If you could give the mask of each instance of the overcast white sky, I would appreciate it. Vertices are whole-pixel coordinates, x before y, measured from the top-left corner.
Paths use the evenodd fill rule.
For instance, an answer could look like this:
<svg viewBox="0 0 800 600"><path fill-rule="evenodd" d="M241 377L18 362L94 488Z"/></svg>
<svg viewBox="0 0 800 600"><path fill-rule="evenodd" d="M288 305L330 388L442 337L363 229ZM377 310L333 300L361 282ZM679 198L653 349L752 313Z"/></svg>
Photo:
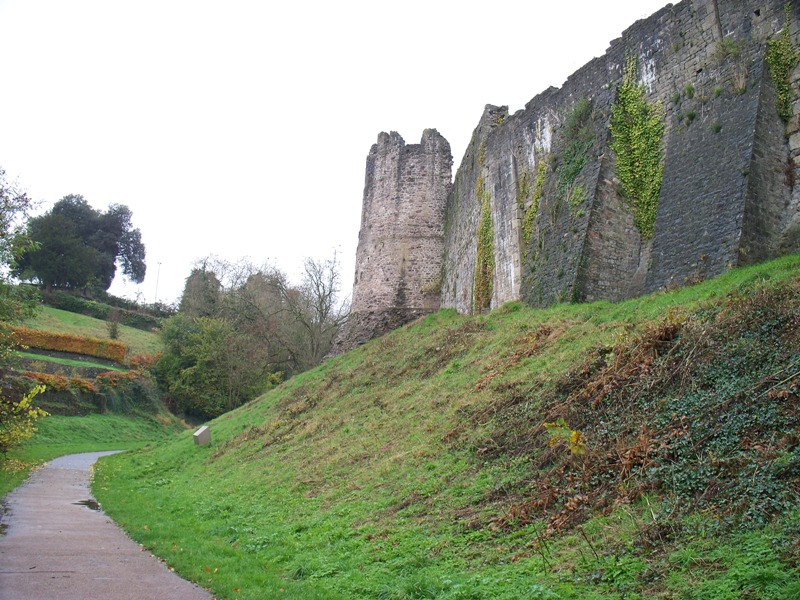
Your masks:
<svg viewBox="0 0 800 600"><path fill-rule="evenodd" d="M368 1L40 0L0 0L0 51L4 92L0 96L0 166L46 210L68 193L82 194L93 207L104 211L111 202L129 206L147 249L147 278L142 285L125 284L119 273L110 291L149 302L178 300L194 260L213 254L230 260L248 257L255 263L271 262L297 279L303 256L327 258L336 250L342 260L345 292L351 291L367 154L380 131L398 131L408 143L419 143L423 128L437 128L451 144L456 169L486 103L508 105L512 113L550 85L560 86L570 73L604 51L625 28L667 4L664 0L599 0L482 2L439 0Z"/></svg>

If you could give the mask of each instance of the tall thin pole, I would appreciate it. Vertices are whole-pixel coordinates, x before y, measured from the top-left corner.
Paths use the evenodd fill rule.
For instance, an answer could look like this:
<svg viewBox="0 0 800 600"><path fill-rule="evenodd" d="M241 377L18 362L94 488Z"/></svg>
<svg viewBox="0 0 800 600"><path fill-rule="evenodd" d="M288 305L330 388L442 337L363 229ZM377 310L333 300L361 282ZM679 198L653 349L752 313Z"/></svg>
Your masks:
<svg viewBox="0 0 800 600"><path fill-rule="evenodd" d="M157 276L155 289L155 293L154 304L157 304L158 292L158 287L159 283L160 275L161 262L158 262Z"/></svg>

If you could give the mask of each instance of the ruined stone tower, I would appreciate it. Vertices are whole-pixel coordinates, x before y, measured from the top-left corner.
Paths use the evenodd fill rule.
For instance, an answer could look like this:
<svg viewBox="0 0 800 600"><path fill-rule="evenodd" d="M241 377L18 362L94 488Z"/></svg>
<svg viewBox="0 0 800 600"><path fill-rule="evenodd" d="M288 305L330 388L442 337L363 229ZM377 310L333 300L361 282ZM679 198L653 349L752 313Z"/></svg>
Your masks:
<svg viewBox="0 0 800 600"><path fill-rule="evenodd" d="M452 157L449 143L434 129L425 129L420 144L407 145L398 133L380 133L367 158L361 225L357 253L350 322L335 344L334 353L339 353L408 322L422 314L437 310L440 306L441 269L444 251L444 211L451 184Z"/></svg>

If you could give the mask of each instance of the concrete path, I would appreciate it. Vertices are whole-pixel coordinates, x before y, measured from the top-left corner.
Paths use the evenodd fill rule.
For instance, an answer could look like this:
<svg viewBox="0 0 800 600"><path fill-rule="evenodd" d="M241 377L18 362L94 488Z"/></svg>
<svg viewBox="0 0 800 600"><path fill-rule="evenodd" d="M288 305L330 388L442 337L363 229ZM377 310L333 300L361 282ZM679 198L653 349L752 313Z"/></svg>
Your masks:
<svg viewBox="0 0 800 600"><path fill-rule="evenodd" d="M2 525L7 527L6 535L0 537L0 600L147 600L209 600L211 596L207 592L172 573L158 560L134 542L100 510L90 493L89 486L91 467L98 458L112 452L96 452L60 457L34 472L29 479L6 497L7 512L2 518Z"/></svg>

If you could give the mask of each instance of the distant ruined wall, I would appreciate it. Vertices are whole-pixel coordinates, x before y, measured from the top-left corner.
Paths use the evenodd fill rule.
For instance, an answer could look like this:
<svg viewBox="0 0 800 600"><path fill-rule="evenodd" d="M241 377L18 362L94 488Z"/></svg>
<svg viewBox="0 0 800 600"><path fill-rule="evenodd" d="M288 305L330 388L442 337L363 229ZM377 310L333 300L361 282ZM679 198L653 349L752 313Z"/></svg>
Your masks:
<svg viewBox="0 0 800 600"><path fill-rule="evenodd" d="M440 306L441 267L444 250L444 207L450 190L452 159L449 143L435 129L425 129L420 144L407 145L397 132L380 133L367 158L366 177L350 321L335 344L334 353L339 353L399 326L423 314L437 310Z"/></svg>
<svg viewBox="0 0 800 600"><path fill-rule="evenodd" d="M565 301L620 300L718 275L731 268L800 250L800 66L790 74L791 117L784 123L777 110L777 90L766 59L768 41L781 35L789 6L791 41L800 49L800 2L780 0L683 0L631 25L605 52L571 75L561 88L548 88L511 116L506 107L486 106L453 181L440 170L423 192L393 156L403 156L402 139L383 134L370 154L353 300L356 323L371 315L434 309L439 306L477 314L519 298L537 307ZM630 60L635 64L635 81L644 88L644 101L663 118L662 180L650 232L641 232L620 179L611 130L612 114ZM387 224L403 223L388 198L435 197L436 202L423 201L427 227L401 227L396 238L386 232ZM427 283L440 274L440 296ZM361 341L371 338L370 328L356 325L364 332ZM392 325L386 322L371 331L384 332ZM438 164L449 164L449 148ZM447 144L435 133L437 149Z"/></svg>

